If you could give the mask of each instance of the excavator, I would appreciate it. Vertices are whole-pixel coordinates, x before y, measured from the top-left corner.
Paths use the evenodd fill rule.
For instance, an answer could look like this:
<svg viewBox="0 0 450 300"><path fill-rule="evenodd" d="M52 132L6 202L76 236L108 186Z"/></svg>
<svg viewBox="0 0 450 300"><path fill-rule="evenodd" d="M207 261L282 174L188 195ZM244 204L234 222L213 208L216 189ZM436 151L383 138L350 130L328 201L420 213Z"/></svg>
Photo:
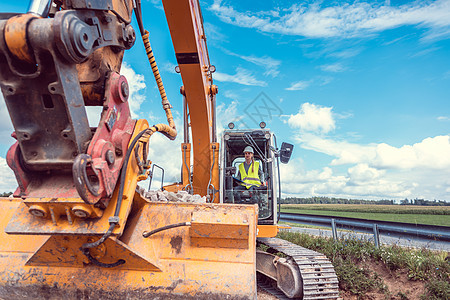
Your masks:
<svg viewBox="0 0 450 300"><path fill-rule="evenodd" d="M213 83L214 66L210 64L199 0L162 0L183 84L181 89L184 111L184 140L181 146L182 159L181 180L163 188L174 193L181 191L206 197L206 203L150 201L137 185L151 174L152 161L147 157L153 134L161 134L173 141L178 133L144 23L140 0L31 0L27 13L0 13L0 85L14 129L12 136L16 140L7 153L7 163L14 172L18 186L11 198L0 198L0 299L257 299L257 273L270 281L289 298L318 299L338 299L338 282L332 265L324 255L275 238L278 232L277 202L281 196L279 185L279 161L288 162L293 145L285 143L278 150L274 136L262 123L259 129L235 129L231 123L218 142L216 128L216 95L219 89ZM167 122L151 125L144 119L132 120L128 100L130 93L127 79L120 73L124 52L135 44L137 34L131 25L133 11L147 56L158 86ZM244 191L239 195L234 189L239 182L234 175L246 145L255 148L255 158L261 162L265 184L258 192ZM86 111L91 106L102 109L98 127L90 127Z"/></svg>

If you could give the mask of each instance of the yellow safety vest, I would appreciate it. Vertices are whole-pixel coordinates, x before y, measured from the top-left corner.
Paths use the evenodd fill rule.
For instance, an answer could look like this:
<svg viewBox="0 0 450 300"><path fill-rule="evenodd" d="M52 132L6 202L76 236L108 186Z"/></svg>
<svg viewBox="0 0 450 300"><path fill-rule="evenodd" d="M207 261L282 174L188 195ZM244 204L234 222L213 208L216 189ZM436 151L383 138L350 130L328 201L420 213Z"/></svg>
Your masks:
<svg viewBox="0 0 450 300"><path fill-rule="evenodd" d="M253 171L252 173L252 168L251 164L248 170L248 175L245 170L244 163L239 164L239 169L241 177L241 180L244 182L240 184L248 189L253 185L260 186L261 184L258 173L259 167L259 162L253 161L254 166Z"/></svg>

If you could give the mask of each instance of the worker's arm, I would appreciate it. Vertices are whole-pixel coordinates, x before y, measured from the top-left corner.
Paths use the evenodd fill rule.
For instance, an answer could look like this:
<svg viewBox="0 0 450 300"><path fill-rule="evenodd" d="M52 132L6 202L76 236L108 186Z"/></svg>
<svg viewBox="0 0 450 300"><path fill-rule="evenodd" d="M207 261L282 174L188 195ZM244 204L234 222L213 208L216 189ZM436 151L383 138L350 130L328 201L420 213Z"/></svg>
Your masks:
<svg viewBox="0 0 450 300"><path fill-rule="evenodd" d="M261 167L261 164L259 164L258 175L259 179L261 182L262 185L264 182L264 174Z"/></svg>

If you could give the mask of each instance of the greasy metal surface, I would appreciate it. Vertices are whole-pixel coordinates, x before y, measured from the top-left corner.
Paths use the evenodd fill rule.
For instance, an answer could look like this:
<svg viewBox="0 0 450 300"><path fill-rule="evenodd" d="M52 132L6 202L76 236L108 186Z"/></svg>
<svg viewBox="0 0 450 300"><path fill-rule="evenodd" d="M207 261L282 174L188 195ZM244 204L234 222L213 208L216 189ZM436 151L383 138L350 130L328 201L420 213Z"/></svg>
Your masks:
<svg viewBox="0 0 450 300"><path fill-rule="evenodd" d="M52 29L54 21L50 19L34 19L29 22L26 40L33 49L37 64L24 64L8 54L5 43L0 37L0 66L2 71L0 75L1 87L20 147L24 162L29 169L44 170L55 168L68 168L76 154L84 151L91 134L77 78L76 66L68 64L58 56L53 48L55 38ZM4 30L0 22L0 31Z"/></svg>
<svg viewBox="0 0 450 300"><path fill-rule="evenodd" d="M106 206L109 198L114 190L122 167L124 154L127 150L134 127L136 121L131 119L131 116L128 101L128 84L126 78L114 72L110 73L105 86L106 91L105 96L104 105L100 121L88 148L87 153L92 159L91 165L89 169L94 173L89 175L97 177L98 189L94 194L88 187L89 178L85 182L81 180L84 176L74 174L74 180L79 194L88 204L95 204L99 201L103 200L103 206ZM105 160L108 154L112 157L109 162ZM85 185L77 184L81 182ZM126 89L124 94L123 88ZM74 170L76 165L74 162Z"/></svg>
<svg viewBox="0 0 450 300"><path fill-rule="evenodd" d="M49 234L68 235L102 235L108 230L109 226L108 218L113 216L117 200L119 186L117 186L110 201L101 218L87 219L73 217L71 225L67 216L57 216L55 221L48 217L46 218L37 217L29 213L29 205L36 204L45 205L48 207L54 207L55 211L61 211L65 212L65 207L72 208L83 201L78 197L50 198L38 199L28 198L26 203L14 202L17 208L7 226L6 231L11 234L24 234L45 235ZM113 235L120 235L123 231L126 222L131 209L138 179L139 169L137 166L135 155L131 155L126 173L127 179L124 186L124 194L120 211L119 216L120 221L113 231ZM148 121L140 119L136 122L135 129L131 139L144 129L148 128ZM43 185L48 194L52 194L52 185Z"/></svg>
<svg viewBox="0 0 450 300"><path fill-rule="evenodd" d="M85 102L90 105L103 105L105 83L108 72L119 71L124 49L128 49L134 44L135 34L129 22L132 8L129 1L114 2L114 7L108 7L116 13L104 11L72 11L64 10L56 13L54 18L41 19L22 15L0 22L0 49L1 87L15 131L14 136L18 139L19 146L13 146L8 154L8 163L14 171L19 184L19 189L15 196L42 197L78 197L68 174L75 157L81 153L85 153L91 138L91 131L84 106ZM120 157L114 166L115 171L101 175L106 191L99 197L110 196L118 175L108 176L120 169ZM120 145L119 137L112 143ZM128 141L125 137L122 142L126 145ZM112 167L102 168L108 172ZM86 58L86 62L78 66Z"/></svg>
<svg viewBox="0 0 450 300"><path fill-rule="evenodd" d="M47 240L49 236L25 236L31 243L23 243L24 236L16 235L5 235L4 228L6 221L0 220L0 294L3 299L140 299L148 298L171 299L256 299L255 252L256 220L256 210L255 206L175 203L149 203L142 199L137 199L119 242L130 251L160 268L161 272L146 270L132 270L126 265L110 269L96 267L92 265L52 266L54 262L44 266L26 266L26 262L41 245ZM190 242L189 227L181 227L160 232L146 239L142 238L142 232L170 224L188 221L194 212L209 213L212 218L219 210L228 210L229 216L245 214L249 221L249 233L246 248L197 247ZM41 258L50 257L54 260L63 259L66 264L70 264L70 259L74 254L78 260L76 250L80 247L75 238L69 243L61 236L57 236L53 242L41 248L48 250L41 253ZM0 202L0 209L7 213L3 216L8 219L18 202L2 198ZM100 249L97 254L101 261L106 258L110 244L106 244L106 251ZM114 238L109 241L114 244Z"/></svg>
<svg viewBox="0 0 450 300"><path fill-rule="evenodd" d="M96 237L82 236L50 236L47 240L26 263L27 266L43 266L59 268L66 267L76 267L80 268L89 263L88 258L79 250L84 243L91 242L97 239ZM125 270L144 270L154 272L162 271L150 261L136 253L120 240L109 238L104 243L97 247L90 250L91 255L103 263L111 263L115 262L119 259L124 259L125 263L115 268Z"/></svg>
<svg viewBox="0 0 450 300"><path fill-rule="evenodd" d="M275 238L258 238L258 242L271 248L270 251L283 253L293 259L298 266L301 274L303 287L303 299L336 299L339 297L338 282L334 268L330 261L322 254L302 247L281 239Z"/></svg>
<svg viewBox="0 0 450 300"><path fill-rule="evenodd" d="M257 250L257 254L256 267L257 271L264 274L266 276L273 280L277 280L277 269L274 263L274 257L272 254L259 250Z"/></svg>
<svg viewBox="0 0 450 300"><path fill-rule="evenodd" d="M270 253L258 250L257 251L257 271L262 274L275 281L278 287L284 294L290 298L302 297L303 293L302 281L299 269L293 260L279 257Z"/></svg>
<svg viewBox="0 0 450 300"><path fill-rule="evenodd" d="M30 49L27 44L26 34L27 32L27 26L29 22L37 16L30 14L25 14L12 17L7 22L4 32L4 38L7 46L9 50L14 56L20 60L25 61L29 63L33 63L33 55Z"/></svg>
<svg viewBox="0 0 450 300"><path fill-rule="evenodd" d="M94 51L86 60L80 64L76 65L81 88L84 100L86 106L101 106L103 103L105 92L105 84L107 79L107 75L111 72L121 73L120 72L124 51L117 51L117 49L113 50L112 47L104 47Z"/></svg>

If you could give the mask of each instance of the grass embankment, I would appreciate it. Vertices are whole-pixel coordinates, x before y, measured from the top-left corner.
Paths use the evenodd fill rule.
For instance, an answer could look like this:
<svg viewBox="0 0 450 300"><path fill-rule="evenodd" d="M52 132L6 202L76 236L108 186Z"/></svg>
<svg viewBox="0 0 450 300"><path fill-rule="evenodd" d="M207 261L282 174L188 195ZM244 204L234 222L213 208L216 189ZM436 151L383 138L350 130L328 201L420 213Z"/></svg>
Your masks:
<svg viewBox="0 0 450 300"><path fill-rule="evenodd" d="M395 246L384 246L377 248L369 241L348 238L336 241L332 239L321 237L316 237L305 234L286 232L280 232L279 237L299 245L325 254L333 263L339 282L339 287L343 297L353 296L360 299L385 299L450 299L450 263L445 252L435 252L424 249L412 249ZM401 278L400 274L404 274L405 282L401 283ZM415 283L419 284L423 289L418 289Z"/></svg>
<svg viewBox="0 0 450 300"><path fill-rule="evenodd" d="M347 204L283 204L281 211L283 212L322 215L327 215L339 217L360 218L364 219L386 221L433 225L446 226L450 226L450 206L419 206L397 205L369 205Z"/></svg>

